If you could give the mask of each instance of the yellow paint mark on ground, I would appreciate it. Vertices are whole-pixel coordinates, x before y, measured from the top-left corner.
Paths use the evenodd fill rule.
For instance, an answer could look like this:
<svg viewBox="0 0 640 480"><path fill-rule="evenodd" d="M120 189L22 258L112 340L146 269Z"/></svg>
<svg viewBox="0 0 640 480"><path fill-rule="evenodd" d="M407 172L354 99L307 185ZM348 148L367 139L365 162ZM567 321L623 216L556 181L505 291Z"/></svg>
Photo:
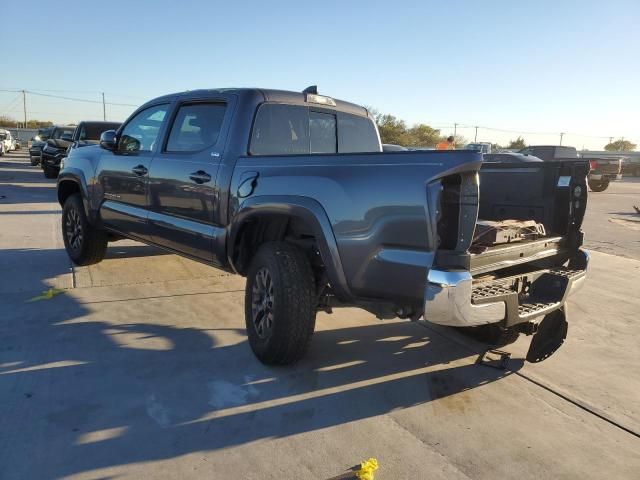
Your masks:
<svg viewBox="0 0 640 480"><path fill-rule="evenodd" d="M29 302L34 302L43 300L47 300L51 299L55 296L64 293L65 291L61 289L51 288L49 288L49 289L42 292L43 293L26 301Z"/></svg>

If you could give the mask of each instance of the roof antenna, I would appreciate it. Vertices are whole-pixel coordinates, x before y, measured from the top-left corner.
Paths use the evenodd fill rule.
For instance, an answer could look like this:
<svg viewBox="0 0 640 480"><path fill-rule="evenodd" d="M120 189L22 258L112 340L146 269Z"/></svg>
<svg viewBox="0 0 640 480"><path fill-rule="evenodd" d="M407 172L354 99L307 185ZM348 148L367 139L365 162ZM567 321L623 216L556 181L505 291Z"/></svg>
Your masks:
<svg viewBox="0 0 640 480"><path fill-rule="evenodd" d="M304 89L302 93L309 94L318 94L317 85L313 85Z"/></svg>

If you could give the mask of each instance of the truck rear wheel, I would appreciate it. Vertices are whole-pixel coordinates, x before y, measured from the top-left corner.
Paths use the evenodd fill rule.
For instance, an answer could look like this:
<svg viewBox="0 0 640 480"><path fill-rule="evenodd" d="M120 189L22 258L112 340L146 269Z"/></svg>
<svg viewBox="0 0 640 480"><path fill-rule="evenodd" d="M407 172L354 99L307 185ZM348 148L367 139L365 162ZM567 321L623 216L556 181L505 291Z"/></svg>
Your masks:
<svg viewBox="0 0 640 480"><path fill-rule="evenodd" d="M74 263L81 266L94 264L100 262L104 257L106 253L107 243L107 233L90 225L86 217L82 200L79 194L75 194L68 197L64 204L62 215L62 234L66 251L71 259Z"/></svg>
<svg viewBox="0 0 640 480"><path fill-rule="evenodd" d="M595 192L601 192L607 189L609 185L609 181L608 179L605 179L601 180L588 180L588 185L591 190Z"/></svg>
<svg viewBox="0 0 640 480"><path fill-rule="evenodd" d="M245 318L248 337L251 348L260 361L266 364L282 365L294 363L302 358L308 349L315 328L316 308L315 283L310 261L298 247L282 242L268 242L261 246L250 264L245 291Z"/></svg>

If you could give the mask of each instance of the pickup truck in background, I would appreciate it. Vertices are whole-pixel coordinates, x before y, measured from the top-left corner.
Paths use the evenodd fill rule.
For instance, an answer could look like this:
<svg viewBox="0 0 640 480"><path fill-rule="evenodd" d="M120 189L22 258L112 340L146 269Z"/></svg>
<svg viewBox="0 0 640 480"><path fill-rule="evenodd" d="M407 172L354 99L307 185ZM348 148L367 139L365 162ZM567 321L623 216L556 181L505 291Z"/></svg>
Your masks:
<svg viewBox="0 0 640 480"><path fill-rule="evenodd" d="M52 131L54 127L46 127L38 129L38 134L32 138L29 146L29 150L30 164L33 166L39 165L41 160L41 153L44 146L46 142L50 136Z"/></svg>
<svg viewBox="0 0 640 480"><path fill-rule="evenodd" d="M491 154L492 152L492 144L489 142L477 142L475 143L470 143L466 145L465 145L464 149L478 151L484 154Z"/></svg>
<svg viewBox="0 0 640 480"><path fill-rule="evenodd" d="M54 138L58 135L54 132L51 138L46 141L41 153L41 164L45 178L57 178L59 172L62 159L67 155L69 149L78 148L91 145L98 145L101 134L105 131L116 129L120 126L120 122L92 121L82 121L78 125L71 133L68 129L62 132L59 138Z"/></svg>
<svg viewBox="0 0 640 480"><path fill-rule="evenodd" d="M68 256L79 266L102 261L109 241L126 236L246 277L245 320L250 347L262 363L291 364L301 358L309 347L318 311L330 312L337 306L359 306L382 318L421 319L441 325L495 333L494 339L533 334L527 358L532 363L545 359L559 348L567 335L566 300L585 280L589 255L582 249L581 225L587 202L588 163L578 158L553 162L483 162L482 154L472 150L383 152L375 122L366 108L318 94L314 86L300 92L254 89L198 90L158 97L139 108L118 130L102 133L100 145L71 150L58 177L57 196L62 208L62 233Z"/></svg>
<svg viewBox="0 0 640 480"><path fill-rule="evenodd" d="M607 189L611 180L620 180L622 177L622 158L613 154L609 157L604 158L585 155L579 155L577 151L574 147L564 146L550 146L542 145L540 146L530 146L520 150L521 154L534 156L545 161L559 161L571 159L581 158L589 162L590 169L588 177L588 185L591 190L595 192L601 192Z"/></svg>

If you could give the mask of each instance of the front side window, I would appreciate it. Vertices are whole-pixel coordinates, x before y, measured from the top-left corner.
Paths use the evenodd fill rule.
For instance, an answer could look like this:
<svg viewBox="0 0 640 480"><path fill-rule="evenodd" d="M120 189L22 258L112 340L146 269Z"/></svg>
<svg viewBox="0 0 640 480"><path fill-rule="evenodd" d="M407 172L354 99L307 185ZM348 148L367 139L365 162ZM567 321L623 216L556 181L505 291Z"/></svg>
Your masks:
<svg viewBox="0 0 640 480"><path fill-rule="evenodd" d="M197 103L195 104L185 104L180 107L172 125L166 148L166 152L196 152L213 145L217 142L222 126L226 109L226 104L222 103Z"/></svg>
<svg viewBox="0 0 640 480"><path fill-rule="evenodd" d="M150 107L140 112L127 123L120 135L118 142L118 151L127 154L133 154L141 152L148 152L152 151L156 143L158 135L168 109L167 104Z"/></svg>

